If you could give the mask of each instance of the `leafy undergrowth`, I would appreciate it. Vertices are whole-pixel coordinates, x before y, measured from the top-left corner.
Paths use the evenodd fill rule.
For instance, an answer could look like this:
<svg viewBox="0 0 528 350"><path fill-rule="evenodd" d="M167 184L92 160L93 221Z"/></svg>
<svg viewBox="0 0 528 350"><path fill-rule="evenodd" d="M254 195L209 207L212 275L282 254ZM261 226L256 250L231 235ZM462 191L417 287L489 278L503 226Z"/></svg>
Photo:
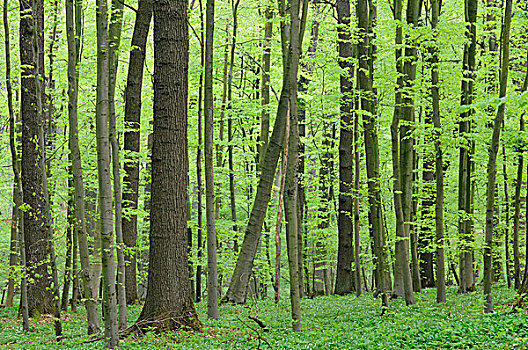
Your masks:
<svg viewBox="0 0 528 350"><path fill-rule="evenodd" d="M303 300L303 332L293 333L290 329L289 301L284 298L277 306L270 300L251 302L247 306L221 305L221 321L206 320L205 302L196 305L205 327L202 333L194 333L182 331L162 334L148 333L140 339L126 339L121 342L121 349L257 349L317 349L528 349L528 320L526 312L512 314L508 305L515 295L503 286L497 286L494 290L494 300L496 304L496 313L487 316L482 313L483 305L481 292L460 296L453 287L448 289L447 302L444 306L435 304L435 290L428 290L416 295L417 306L405 307L402 300L391 301L389 312L381 316L379 302L369 293L357 298L353 296L334 296ZM103 341L85 343L85 319L81 312L65 314L63 324L65 339L60 343L55 342L52 318L44 318L36 322L31 320L31 332L24 334L21 330L20 321L16 319L16 309L0 309L0 347L19 349L103 349ZM141 307L131 307L128 311L130 320L136 320ZM270 329L264 333L257 323L247 316L255 316Z"/></svg>

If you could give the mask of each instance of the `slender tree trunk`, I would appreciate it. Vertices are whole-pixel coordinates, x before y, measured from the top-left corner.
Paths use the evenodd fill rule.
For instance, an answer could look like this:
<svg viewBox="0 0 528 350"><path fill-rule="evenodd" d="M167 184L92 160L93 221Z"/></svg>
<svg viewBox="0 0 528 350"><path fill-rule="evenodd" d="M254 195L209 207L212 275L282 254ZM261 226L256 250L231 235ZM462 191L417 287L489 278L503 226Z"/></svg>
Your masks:
<svg viewBox="0 0 528 350"><path fill-rule="evenodd" d="M97 153L99 192L99 207L100 217L103 285L103 312L105 324L105 335L107 348L113 348L119 345L118 328L114 253L113 230L112 186L110 175L111 156L110 151L110 143L108 126L109 110L109 51L107 35L108 26L107 17L107 0L98 0L96 11L97 33L97 96L96 113Z"/></svg>
<svg viewBox="0 0 528 350"><path fill-rule="evenodd" d="M125 98L125 114L124 153L125 157L124 172L123 208L125 212L130 211L122 220L123 241L127 249L125 272L125 283L127 304L135 304L138 298L137 285L137 218L139 183L140 124L141 116L142 88L146 46L152 13L152 0L139 0L131 43L132 49L130 53Z"/></svg>
<svg viewBox="0 0 528 350"><path fill-rule="evenodd" d="M4 0L3 5L4 50L5 54L5 72L7 95L7 99L9 118L9 144L11 155L11 163L13 174L13 195L11 225L10 245L9 268L9 276L5 307L12 307L15 291L15 282L14 269L18 263L19 238L22 234L19 229L22 212L19 210L22 203L22 196L20 178L20 161L18 155L18 145L16 121L13 104L13 92L11 78L11 63L10 40L10 32L8 18L8 1Z"/></svg>
<svg viewBox="0 0 528 350"><path fill-rule="evenodd" d="M297 74L298 70L301 46L301 31L303 28L302 24L306 17L304 6L308 6L308 2L301 0L291 0L289 9L290 25L285 27L281 27L283 33L287 27L289 30L288 44L282 46L289 48L287 53L290 69L287 83L290 85L289 104L289 112L290 124L288 142L288 152L286 182L285 192L286 196L285 210L286 214L286 229L290 285L290 298L292 311L293 331L300 331L301 327L301 312L299 283L298 234L298 209L297 205L298 195L298 178L297 173L299 157L298 152L299 137L298 130L297 91ZM286 9L285 2L281 0L279 10L283 17L286 13Z"/></svg>
<svg viewBox="0 0 528 350"><path fill-rule="evenodd" d="M202 234L203 220L203 212L202 197L203 193L202 180L202 150L203 146L202 127L202 110L204 83L204 76L203 68L205 64L205 49L204 45L205 25L202 2L203 1L199 0L201 33L200 36L200 66L202 69L200 73L198 95L198 121L197 125L198 131L198 143L196 159L197 189L197 256L199 261L203 254L203 238ZM197 263L196 274L196 290L195 294L197 303L201 301L202 293L202 265Z"/></svg>
<svg viewBox="0 0 528 350"><path fill-rule="evenodd" d="M207 232L207 246L208 268L207 286L208 300L207 306L208 312L208 317L214 319L219 319L218 302L218 290L217 247L217 241L215 228L214 187L214 175L213 168L214 164L213 151L213 120L214 116L213 103L213 63L214 7L214 0L207 0L206 7L206 30L205 53L205 73L204 106L205 128L205 167L206 189L206 210Z"/></svg>
<svg viewBox="0 0 528 350"><path fill-rule="evenodd" d="M460 246L461 246L459 267L460 275L459 293L464 293L475 290L475 285L473 267L473 248L472 225L471 215L472 211L471 199L472 197L471 151L473 141L469 140L468 136L471 131L471 110L461 114L459 126L459 132L461 137L465 138L465 145L460 147L458 209L461 214L459 221L459 232L461 233ZM476 24L478 0L465 0L466 37L468 41L464 48L461 104L465 106L471 105L474 97L474 85L476 61Z"/></svg>
<svg viewBox="0 0 528 350"><path fill-rule="evenodd" d="M119 0L113 0L111 3L111 13L109 26L108 41L109 50L108 57L108 98L109 120L109 136L111 148L114 200L114 219L116 243L117 265L117 298L119 307L118 322L118 326L121 330L127 327L127 317L125 279L125 265L124 248L122 228L122 194L120 168L119 153L119 146L117 138L116 123L115 98L115 92L118 64L118 55L123 18L123 3Z"/></svg>
<svg viewBox="0 0 528 350"><path fill-rule="evenodd" d="M188 50L189 46L188 35L187 1L156 0L153 7L154 21L154 107L152 161L152 185L150 211L151 224L149 237L150 241L147 296L136 326L141 329L154 327L158 332L183 327L194 330L201 327L191 297L191 285L188 272L187 241L187 207L188 167L187 142Z"/></svg>
<svg viewBox="0 0 528 350"><path fill-rule="evenodd" d="M415 303L413 292L411 272L409 268L409 239L412 205L412 177L414 165L413 160L414 139L412 133L414 128L413 124L415 120L414 113L414 99L412 89L416 75L416 68L417 50L416 45L407 33L405 51L405 59L403 63L399 62L403 76L399 81L398 87L401 91L401 106L396 106L395 113L396 124L392 126L397 129L399 140L399 151L393 155L395 188L394 194L395 208L397 215L396 233L397 237L395 256L395 280L402 284L406 303L410 305ZM406 21L410 27L416 26L418 22L419 12L417 0L407 0ZM401 10L402 0L395 0L395 15L397 6ZM398 40L402 38L399 31L396 35ZM399 25L397 31L402 29ZM393 142L397 141L393 137Z"/></svg>
<svg viewBox="0 0 528 350"><path fill-rule="evenodd" d="M78 61L79 53L77 52L76 37L81 34L76 31L81 28L74 28L74 4L72 0L66 0L66 27L68 46L68 87L69 141L73 185L74 189L74 206L75 224L73 228L73 258L74 274L77 275L76 264L76 243L78 243L81 265L81 275L83 286L83 290L87 312L88 328L88 334L95 334L100 330L99 316L97 309L97 303L93 287L93 279L95 278L92 274L90 263L85 213L84 185L83 181L81 160L78 136L78 116L77 112L78 92ZM77 298L74 294L73 299ZM76 13L75 16L80 15Z"/></svg>
<svg viewBox="0 0 528 350"><path fill-rule="evenodd" d="M433 45L431 51L432 56L431 61L431 87L433 118L433 123L436 131L434 136L435 142L435 152L436 156L435 165L436 186L435 209L435 228L436 232L435 236L436 250L435 254L436 262L436 281L435 279L437 294L436 299L438 303L446 302L445 283L444 237L444 222L443 215L444 193L444 182L443 155L441 139L440 140L441 132L440 99L439 92L439 67L438 63L439 59L439 50L437 42L438 34L438 24L440 12L440 0L432 0L431 7L431 24L433 31Z"/></svg>
<svg viewBox="0 0 528 350"><path fill-rule="evenodd" d="M262 45L263 45L262 65L261 92L261 104L262 110L261 110L260 133L258 150L259 158L259 168L263 158L263 156L268 145L270 120L269 119L270 88L270 78L271 56L271 40L273 33L273 11L270 6L266 6L265 11L264 37Z"/></svg>
<svg viewBox="0 0 528 350"><path fill-rule="evenodd" d="M286 131L285 142L283 148L283 154L282 165L280 169L280 188L278 204L277 215L276 227L275 234L276 251L275 258L275 278L274 283L275 299L275 303L279 303L280 299L280 288L281 268L280 264L281 260L281 239L280 235L281 229L281 223L283 208L284 195L285 191L286 179L288 156L289 146L288 148L289 141L290 119L288 115L286 127Z"/></svg>
<svg viewBox="0 0 528 350"><path fill-rule="evenodd" d="M496 161L500 139L500 133L504 118L505 112L505 102L499 105L493 126L493 134L489 151L488 168L488 178L487 189L485 242L484 251L484 292L486 301L485 312L489 313L493 312L493 306L491 290L493 278L492 259L493 229L494 204L495 196L496 172ZM506 0L504 18L501 33L501 63L499 81L499 98L506 97L509 60L509 40L512 11L512 0Z"/></svg>
<svg viewBox="0 0 528 350"><path fill-rule="evenodd" d="M231 101L232 101L232 91L234 62L237 36L238 22L238 7L241 0L232 0L231 5L233 21L233 28L230 55L230 62L228 75L227 96L227 106L230 111L228 121L228 158L229 180L230 203L231 215L231 219L233 223L233 230L235 234L234 239L234 245L233 249L237 254L239 249L238 244L238 232L235 189L235 178L233 156L233 117Z"/></svg>
<svg viewBox="0 0 528 350"><path fill-rule="evenodd" d="M356 10L358 18L359 35L358 50L358 89L360 96L360 108L363 112L363 131L365 147L368 185L369 219L369 230L373 239L373 249L375 257L375 277L377 289L381 296L384 310L388 307L387 291L390 289L388 276L388 269L386 252L385 233L383 226L383 218L379 166L379 152L375 106L376 94L372 87L372 75L370 54L374 54L372 44L369 39L374 23L368 23L375 19L376 9L366 0L358 0Z"/></svg>
<svg viewBox="0 0 528 350"><path fill-rule="evenodd" d="M519 245L520 217L521 201L520 199L521 195L521 191L523 180L523 153L519 151L518 155L516 184L515 185L514 210L513 239L513 259L514 267L513 271L514 283L514 287L517 291L520 287L521 277ZM521 116L520 123L520 131L523 132L525 127L524 116Z"/></svg>
<svg viewBox="0 0 528 350"><path fill-rule="evenodd" d="M72 181L71 166L69 172L69 177L67 181L69 194L68 195L67 212L66 241L66 252L64 272L63 284L61 300L61 311L68 312L69 292L73 274L72 265L73 238L74 234L73 233L75 225L74 213L74 209L73 205L74 201L74 189L72 185Z"/></svg>

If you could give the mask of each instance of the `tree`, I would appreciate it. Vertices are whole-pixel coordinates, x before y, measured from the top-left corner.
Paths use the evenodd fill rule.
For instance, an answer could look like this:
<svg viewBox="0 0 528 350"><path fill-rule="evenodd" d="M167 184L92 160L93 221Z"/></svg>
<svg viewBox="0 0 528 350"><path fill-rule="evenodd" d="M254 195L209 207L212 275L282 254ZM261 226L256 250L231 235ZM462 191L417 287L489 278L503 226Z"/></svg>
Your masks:
<svg viewBox="0 0 528 350"><path fill-rule="evenodd" d="M497 112L493 125L493 133L489 150L488 169L488 179L487 188L485 240L484 253L484 292L486 301L485 312L489 313L493 312L493 304L491 292L493 279L492 258L495 196L496 172L496 166L497 156L500 138L500 133L505 114L505 103L501 103L498 108ZM506 97L509 65L510 34L512 11L512 0L506 0L505 11L503 21L501 37L501 61L499 81L499 99Z"/></svg>
<svg viewBox="0 0 528 350"><path fill-rule="evenodd" d="M431 87L433 118L433 122L435 129L435 152L436 156L435 165L436 187L435 208L435 227L436 233L435 237L436 249L436 276L437 302L446 302L445 287L445 273L444 250L444 220L443 216L444 190L443 154L441 140L440 141L441 130L439 83L438 46L437 42L438 34L437 27L439 19L440 9L440 0L433 0L431 4L431 24L433 31L433 41L431 49Z"/></svg>
<svg viewBox="0 0 528 350"><path fill-rule="evenodd" d="M339 241L337 271L335 293L340 295L352 292L353 283L360 294L360 281L352 276L352 257L357 258L352 251L354 247L353 240L354 233L353 228L353 183L354 167L353 140L354 136L353 123L354 95L354 67L351 60L354 56L350 31L350 2L346 0L337 0L336 5L338 20L338 38L339 64L343 71L340 77L340 91L342 95L340 103L340 118L339 159L339 199L338 232Z"/></svg>
<svg viewBox="0 0 528 350"><path fill-rule="evenodd" d="M125 99L125 116L124 151L125 155L124 174L123 208L131 212L124 215L122 220L123 240L128 252L125 273L126 292L127 304L133 304L138 300L137 287L137 212L138 206L139 176L140 128L143 76L147 40L152 14L152 0L141 0L138 5L131 44L132 49L130 53Z"/></svg>
<svg viewBox="0 0 528 350"><path fill-rule="evenodd" d="M285 54L288 50L284 48L287 43L285 36L285 31L282 35L283 55L283 85L280 97L273 131L264 155L261 166L261 174L259 180L255 197L249 218L240 252L238 256L234 272L227 292L223 299L227 301L238 303L245 303L247 294L247 290L255 256L271 194L271 189L280 153L284 138L286 126L286 119L288 114L291 89L288 81L291 68L289 59L292 57ZM282 26L287 25L282 22Z"/></svg>
<svg viewBox="0 0 528 350"><path fill-rule="evenodd" d="M136 324L138 328L153 327L159 331L185 327L196 329L201 327L191 297L191 285L187 268L188 264L187 251L187 191L188 179L187 130L188 48L187 1L155 0L153 5L154 21L154 116L153 125L151 210L150 214L151 222L149 238L150 243L148 275L148 289L144 306Z"/></svg>
<svg viewBox="0 0 528 350"><path fill-rule="evenodd" d="M204 94L205 138L205 167L206 189L206 205L207 239L208 275L207 282L208 304L208 317L214 319L219 319L218 302L218 284L217 261L217 241L215 228L214 185L214 175L213 168L214 164L213 151L213 119L214 115L213 102L213 52L214 18L214 0L207 0L206 9L206 31L205 54L205 84Z"/></svg>
<svg viewBox="0 0 528 350"><path fill-rule="evenodd" d="M98 332L100 328L96 300L94 295L89 254L85 214L84 185L82 172L81 159L78 136L78 111L77 107L78 101L78 66L79 57L76 40L80 34L80 28L74 27L74 5L72 0L66 0L66 24L68 47L68 102L69 142L71 165L74 187L74 210L75 219L74 226L70 229L77 230L76 238L78 242L81 264L83 289L87 314L88 328L88 334L94 334ZM73 258L76 259L74 252Z"/></svg>
<svg viewBox="0 0 528 350"><path fill-rule="evenodd" d="M103 279L103 307L104 313L106 346L111 349L119 345L118 333L115 264L114 258L112 190L110 174L110 166L111 158L108 120L109 116L109 73L109 58L107 32L108 28L107 9L107 0L98 0L96 11L97 35L97 85L96 118L97 159L99 198L98 197L99 206L101 234L102 267Z"/></svg>
<svg viewBox="0 0 528 350"><path fill-rule="evenodd" d="M471 111L470 109L460 115L459 129L459 133L465 140L465 144L460 147L459 171L458 209L461 216L459 222L459 231L461 235L460 244L460 256L459 271L460 277L459 292L464 293L475 290L475 285L473 268L472 227L472 221L471 217L472 211L472 164L471 155L474 144L469 137L471 130ZM461 106L470 106L474 99L474 86L476 63L476 24L478 0L465 0L465 7L466 35L468 42L464 45L463 64L463 77L461 87Z"/></svg>
<svg viewBox="0 0 528 350"><path fill-rule="evenodd" d="M43 47L44 9L44 3L39 0L34 0L34 6L29 2L20 2L20 21L19 38L21 70L21 96L22 146L21 176L24 208L24 228L23 232L27 259L26 264L29 276L35 282L28 285L27 296L29 315L35 318L44 313L53 313L53 301L50 286L50 277L48 271L48 236L46 218L46 200L44 196L43 181L43 174L45 170L42 166L43 149L40 147L41 139L40 129L44 121L37 102L37 76L44 77L44 54L43 50L35 52L33 45L33 35L38 34L38 47ZM40 100L44 99L44 90L40 89Z"/></svg>

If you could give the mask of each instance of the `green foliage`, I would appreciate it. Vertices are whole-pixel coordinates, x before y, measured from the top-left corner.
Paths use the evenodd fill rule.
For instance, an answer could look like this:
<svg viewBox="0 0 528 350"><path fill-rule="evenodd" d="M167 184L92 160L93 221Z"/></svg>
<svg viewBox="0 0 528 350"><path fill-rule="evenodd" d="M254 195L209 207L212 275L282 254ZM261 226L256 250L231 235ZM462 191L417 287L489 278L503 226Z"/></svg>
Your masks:
<svg viewBox="0 0 528 350"><path fill-rule="evenodd" d="M528 325L526 312L511 313L508 303L515 295L502 285L496 287L497 313L489 315L482 314L481 293L458 295L455 288L447 288L447 304L435 304L435 289L428 289L416 295L418 304L407 308L401 300L391 302L389 311L384 316L380 316L380 302L368 293L359 298L350 295L342 297L335 296L303 299L303 330L299 333L293 333L290 328L289 301L285 298L277 305L270 300L249 301L249 307L228 304L219 306L222 318L218 321L202 319L205 325L203 333L180 331L162 334L149 333L137 340L130 338L122 341L120 349L256 349L259 344L259 333L261 338L260 349L267 349L266 341L275 349L484 349L520 349L528 347ZM103 349L103 342L82 343L86 340L83 313L64 314L67 320L63 323L65 338L62 344L57 344L54 339L52 319L43 318L36 324L32 323L31 333L23 334L14 308L0 310L0 344L13 349L52 349L56 348L83 349ZM247 316L255 316L266 325L270 332L265 332ZM128 311L132 322L138 317L140 307L130 307ZM199 314L206 315L206 302L198 304Z"/></svg>

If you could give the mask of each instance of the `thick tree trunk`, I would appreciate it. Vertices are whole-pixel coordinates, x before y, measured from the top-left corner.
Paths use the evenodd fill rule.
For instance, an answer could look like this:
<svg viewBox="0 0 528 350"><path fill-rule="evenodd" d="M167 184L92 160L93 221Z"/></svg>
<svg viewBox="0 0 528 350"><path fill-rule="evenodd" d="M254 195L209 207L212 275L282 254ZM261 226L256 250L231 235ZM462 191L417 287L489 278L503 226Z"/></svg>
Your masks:
<svg viewBox="0 0 528 350"><path fill-rule="evenodd" d="M487 193L486 210L485 243L484 250L484 292L486 301L485 312L489 313L493 312L493 305L491 292L493 279L492 258L494 206L495 196L496 172L496 162L500 138L500 133L504 118L505 112L505 102L499 105L493 126L493 132L490 149L489 148ZM508 78L510 29L512 12L512 0L506 0L505 10L501 36L501 61L499 81L499 98L504 98L506 95Z"/></svg>
<svg viewBox="0 0 528 350"><path fill-rule="evenodd" d="M152 158L152 188L150 209L150 244L148 274L148 288L145 303L136 325L140 328L153 327L158 331L184 327L194 330L200 328L201 324L197 317L191 296L191 285L188 272L187 241L187 206L188 166L187 143L188 49L187 1L154 0L154 113Z"/></svg>
<svg viewBox="0 0 528 350"><path fill-rule="evenodd" d="M43 155L40 139L39 131L44 121L37 108L37 90L35 76L44 76L44 56L42 51L36 56L33 50L33 38L34 32L38 33L39 46L43 48L44 5L41 0L36 0L32 10L31 2L20 2L20 10L21 14L19 36L21 72L21 109L22 131L22 150L21 177L23 193L23 202L28 208L24 213L24 235L26 254L26 264L28 275L34 282L28 285L27 296L29 315L35 318L44 313L53 313L53 304L47 258L48 235L45 215L38 213L46 213L46 203L43 193L43 174L44 170L40 161ZM35 71L38 66L40 71Z"/></svg>
<svg viewBox="0 0 528 350"><path fill-rule="evenodd" d="M127 249L125 273L125 283L127 304L135 304L138 298L137 285L137 217L139 185L139 165L141 112L143 73L144 69L146 46L152 13L152 0L139 0L131 43L132 49L130 53L125 99L125 110L124 119L125 123L124 144L124 153L125 157L124 168L123 208L125 212L129 210L128 215L123 216L122 223L123 241Z"/></svg>

